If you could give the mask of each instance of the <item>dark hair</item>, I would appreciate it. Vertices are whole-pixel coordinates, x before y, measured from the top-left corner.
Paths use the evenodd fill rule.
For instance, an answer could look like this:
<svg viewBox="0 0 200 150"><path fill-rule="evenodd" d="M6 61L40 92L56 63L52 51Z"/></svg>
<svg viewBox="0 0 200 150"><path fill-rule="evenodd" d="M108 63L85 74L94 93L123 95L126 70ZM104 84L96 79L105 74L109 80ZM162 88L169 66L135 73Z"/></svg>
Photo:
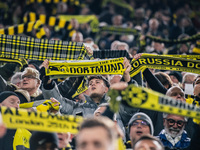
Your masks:
<svg viewBox="0 0 200 150"><path fill-rule="evenodd" d="M200 79L200 75L199 75L195 78L194 83L195 85L196 83L196 81L199 77Z"/></svg>
<svg viewBox="0 0 200 150"><path fill-rule="evenodd" d="M172 87L173 83L171 79L168 74L167 74L163 72L158 72L154 74L158 79L164 86L166 85L170 85L169 86L168 88Z"/></svg>
<svg viewBox="0 0 200 150"><path fill-rule="evenodd" d="M93 75L88 78L88 84L90 80L92 80L92 79L100 79L100 80L103 80L105 85L109 88L110 87L110 84L109 81L104 77L102 75ZM89 85L89 84L88 85Z"/></svg>
<svg viewBox="0 0 200 150"><path fill-rule="evenodd" d="M163 144L160 140L159 138L158 140L158 138L151 135L145 135L141 137L135 142L134 146L133 144L133 149L135 149L135 145L140 141L144 140L148 140L157 141L162 148L162 150L164 150L164 148Z"/></svg>

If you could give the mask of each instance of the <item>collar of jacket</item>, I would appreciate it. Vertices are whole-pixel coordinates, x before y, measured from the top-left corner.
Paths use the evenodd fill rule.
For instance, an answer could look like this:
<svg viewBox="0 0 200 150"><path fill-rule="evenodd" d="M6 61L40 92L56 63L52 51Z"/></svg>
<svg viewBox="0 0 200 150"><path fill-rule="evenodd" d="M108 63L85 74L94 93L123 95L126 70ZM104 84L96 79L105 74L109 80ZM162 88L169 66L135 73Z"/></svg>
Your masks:
<svg viewBox="0 0 200 150"><path fill-rule="evenodd" d="M108 98L106 94L105 93L99 104L108 102L107 98L108 100ZM91 97L87 95L84 95L86 99L87 102L91 101L89 102L95 102L91 99L93 98L89 98Z"/></svg>
<svg viewBox="0 0 200 150"><path fill-rule="evenodd" d="M31 97L35 97L34 98L42 94L42 92L39 88L36 92L31 95Z"/></svg>
<svg viewBox="0 0 200 150"><path fill-rule="evenodd" d="M160 138L162 142L165 147L174 148L180 149L187 148L190 144L190 138L188 136L186 131L184 130L179 141L173 146L171 142L167 139L166 134L167 134L164 129L160 132L159 137Z"/></svg>

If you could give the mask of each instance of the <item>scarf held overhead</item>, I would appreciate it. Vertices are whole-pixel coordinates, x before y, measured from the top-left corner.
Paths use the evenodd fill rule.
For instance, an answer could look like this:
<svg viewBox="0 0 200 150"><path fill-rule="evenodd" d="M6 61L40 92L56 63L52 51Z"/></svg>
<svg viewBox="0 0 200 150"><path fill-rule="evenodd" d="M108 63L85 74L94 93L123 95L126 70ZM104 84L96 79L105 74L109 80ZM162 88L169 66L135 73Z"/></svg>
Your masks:
<svg viewBox="0 0 200 150"><path fill-rule="evenodd" d="M84 43L76 42L51 40L43 39L37 39L35 38L11 35L0 35L0 45L1 49L0 53L0 57L4 57L14 59L25 58L23 59L43 60L47 59L58 60L82 60L86 58L87 56L87 52L83 44Z"/></svg>

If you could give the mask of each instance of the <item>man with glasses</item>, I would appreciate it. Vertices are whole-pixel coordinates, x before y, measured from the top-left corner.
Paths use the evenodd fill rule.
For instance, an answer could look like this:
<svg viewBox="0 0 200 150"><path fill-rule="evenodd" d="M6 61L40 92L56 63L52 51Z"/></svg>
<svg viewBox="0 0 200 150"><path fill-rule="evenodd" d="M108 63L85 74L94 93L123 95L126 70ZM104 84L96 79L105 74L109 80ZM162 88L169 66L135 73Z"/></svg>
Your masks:
<svg viewBox="0 0 200 150"><path fill-rule="evenodd" d="M30 101L31 98L31 101L38 100L44 99L43 98L42 93L40 89L39 89L41 82L40 77L40 73L36 69L29 67L28 67L21 73L15 73L20 75L18 76L20 83L20 84L19 88L17 85L13 86L13 84L8 84L0 75L0 93L4 91L13 91L19 93L21 93L17 95L19 95L20 101L25 102ZM21 98L23 97L20 95L26 95L25 98L27 100L23 100Z"/></svg>
<svg viewBox="0 0 200 150"><path fill-rule="evenodd" d="M188 133L184 130L187 122L187 118L182 116L170 114L167 114L163 113L163 122L164 128L160 133L158 137L159 137L165 147L165 150L169 150L173 149L176 150L181 149L187 150L190 144L190 139L187 134Z"/></svg>
<svg viewBox="0 0 200 150"><path fill-rule="evenodd" d="M135 143L138 139L144 135L148 135L149 134L153 135L154 130L152 122L148 115L147 115L144 113L139 112L139 113L134 114L130 120L128 124L128 133L131 141L131 147L133 147ZM131 148L129 147L130 145L127 145L127 148Z"/></svg>
<svg viewBox="0 0 200 150"><path fill-rule="evenodd" d="M22 82L21 89L28 91L28 92L31 97L31 101L43 99L42 93L40 89L39 88L41 83L40 76L39 72L35 69L28 67L26 68L25 69L22 74Z"/></svg>

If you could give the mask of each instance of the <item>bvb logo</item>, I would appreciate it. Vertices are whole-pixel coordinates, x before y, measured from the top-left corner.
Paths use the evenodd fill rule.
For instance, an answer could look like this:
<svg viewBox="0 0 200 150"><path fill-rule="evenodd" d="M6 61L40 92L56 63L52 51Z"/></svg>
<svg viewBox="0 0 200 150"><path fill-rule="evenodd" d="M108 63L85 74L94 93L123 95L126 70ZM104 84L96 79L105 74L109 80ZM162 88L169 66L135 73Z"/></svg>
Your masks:
<svg viewBox="0 0 200 150"><path fill-rule="evenodd" d="M147 101L148 96L147 92L142 89L137 87L133 85L134 86L128 86L125 91L122 91L123 99L126 100L126 101L129 105L134 107L135 106L139 106L143 104Z"/></svg>

